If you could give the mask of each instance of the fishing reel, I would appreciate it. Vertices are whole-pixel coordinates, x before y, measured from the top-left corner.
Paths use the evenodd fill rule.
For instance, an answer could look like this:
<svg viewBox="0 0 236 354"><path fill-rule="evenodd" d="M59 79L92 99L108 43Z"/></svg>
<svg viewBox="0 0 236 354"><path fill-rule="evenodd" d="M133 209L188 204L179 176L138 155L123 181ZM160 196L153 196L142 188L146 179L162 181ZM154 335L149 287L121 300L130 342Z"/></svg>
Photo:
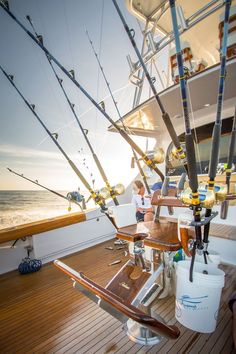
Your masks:
<svg viewBox="0 0 236 354"><path fill-rule="evenodd" d="M208 183L206 182L200 182L198 188L199 198L203 208L210 209L212 209L215 204L217 204L221 203L225 201L227 196L227 185L218 183L214 185L214 189L212 190L208 189ZM178 197L182 202L183 203L187 205L191 205L192 203L192 192L190 187L188 187L180 193Z"/></svg>
<svg viewBox="0 0 236 354"><path fill-rule="evenodd" d="M146 151L145 156L138 159L138 161L147 160L151 161L150 162L150 166L152 164L159 164L164 162L165 158L165 153L163 149L163 148L156 147L155 149ZM145 170L144 172L147 178L151 178L152 176L151 167L147 166L148 167L144 166ZM135 159L136 158L132 157L131 164L131 168L134 168L135 166Z"/></svg>
<svg viewBox="0 0 236 354"><path fill-rule="evenodd" d="M69 202L68 211L71 211L71 203L73 202L77 203L81 203L82 201L83 205L83 209L84 207L84 196L79 193L79 191L75 191L67 193L67 196L66 196Z"/></svg>
<svg viewBox="0 0 236 354"><path fill-rule="evenodd" d="M225 184L216 183L214 186L213 192L215 193L215 198L217 203L221 203L221 202L225 201L225 200L227 196L227 185ZM199 185L198 190L203 192L208 190L208 186L207 182L201 182Z"/></svg>
<svg viewBox="0 0 236 354"><path fill-rule="evenodd" d="M109 197L118 196L124 194L125 190L125 188L123 184L119 183L118 184L114 186L110 189L107 187L103 187L103 188L98 191L100 192L98 192L102 199L103 198L105 200L111 198Z"/></svg>
<svg viewBox="0 0 236 354"><path fill-rule="evenodd" d="M202 206L203 207L207 209L212 209L215 203L216 203L216 199L214 191L203 189L205 190L198 189L199 199ZM190 187L188 187L180 193L179 193L178 197L182 203L188 205L192 205L192 191Z"/></svg>
<svg viewBox="0 0 236 354"><path fill-rule="evenodd" d="M85 196L81 195L78 191L72 191L74 192L69 192L67 195L67 199L70 201L75 201L79 203L83 201L84 197Z"/></svg>
<svg viewBox="0 0 236 354"><path fill-rule="evenodd" d="M146 151L146 156L150 161L151 159L153 163L158 164L163 163L165 159L165 153L163 149L163 148L158 147L158 148L153 149L155 150Z"/></svg>
<svg viewBox="0 0 236 354"><path fill-rule="evenodd" d="M182 160L183 162L183 156L182 158L183 151L186 156L186 148L185 143L180 143L181 149L181 151L174 146L172 148L170 152L169 153L169 160L170 162L174 160Z"/></svg>
<svg viewBox="0 0 236 354"><path fill-rule="evenodd" d="M217 174L222 174L226 172L227 172L228 168L228 164L226 163L218 163L217 168ZM233 163L230 170L231 170L231 172L235 171L235 166ZM210 166L206 166L204 170L204 172L208 173L209 167Z"/></svg>

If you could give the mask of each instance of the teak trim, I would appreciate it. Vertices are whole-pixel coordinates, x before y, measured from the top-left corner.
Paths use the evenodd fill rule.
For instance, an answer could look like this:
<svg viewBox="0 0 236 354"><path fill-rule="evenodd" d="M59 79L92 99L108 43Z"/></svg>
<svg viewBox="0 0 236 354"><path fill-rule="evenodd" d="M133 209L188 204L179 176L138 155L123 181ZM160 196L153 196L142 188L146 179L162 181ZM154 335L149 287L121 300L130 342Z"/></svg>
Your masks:
<svg viewBox="0 0 236 354"><path fill-rule="evenodd" d="M30 236L59 228L81 222L86 221L86 214L82 212L76 212L78 213L73 213L69 215L64 215L53 218L42 220L21 225L7 228L0 230L0 243L2 243Z"/></svg>
<svg viewBox="0 0 236 354"><path fill-rule="evenodd" d="M112 306L114 309L123 314L127 317L135 321L148 328L152 331L159 334L171 339L176 339L179 337L180 333L179 329L174 326L168 325L153 318L141 311L137 308L121 299L120 297L99 285L88 278L81 272L77 272L63 263L58 260L54 261L55 266L61 270L71 278L77 282L83 287L93 294L99 297Z"/></svg>

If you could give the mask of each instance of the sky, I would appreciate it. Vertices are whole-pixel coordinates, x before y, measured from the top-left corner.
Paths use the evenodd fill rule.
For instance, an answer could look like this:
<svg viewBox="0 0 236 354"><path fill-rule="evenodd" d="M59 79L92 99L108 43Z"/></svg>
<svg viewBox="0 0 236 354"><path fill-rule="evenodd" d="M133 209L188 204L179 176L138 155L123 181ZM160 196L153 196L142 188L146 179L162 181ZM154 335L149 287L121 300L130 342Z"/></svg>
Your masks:
<svg viewBox="0 0 236 354"><path fill-rule="evenodd" d="M49 50L68 70L74 69L76 78L98 103L105 98L106 110L113 120L117 120L118 116L108 97L108 91L99 71L97 63L85 33L87 28L99 57L122 115L131 109L134 88L128 81L129 69L126 58L127 53L135 60L135 55L114 6L110 0L9 0L10 9L27 28L32 31L25 15L31 15L36 31L44 36L44 44ZM6 73L14 75L14 82L28 101L36 106L36 111L51 132L58 132L59 142L89 182L95 178L95 188L103 186L90 152L69 108L43 52L4 11L0 8L0 62ZM70 190L84 187L51 140L2 73L0 73L0 103L1 107L0 118L0 190L34 189L38 187L6 171L8 167L51 188L58 190ZM83 127L88 130L88 137L112 185L121 182L126 185L137 175L137 169L131 169L130 164L132 153L130 147L119 134L107 132L107 128L110 124L93 106L63 73L55 67L75 108ZM135 18L130 15L125 7L125 1L117 0L130 28L135 28L137 44L141 45L140 29ZM145 149L146 139L139 137L133 137L141 148ZM149 145L153 144L150 138Z"/></svg>

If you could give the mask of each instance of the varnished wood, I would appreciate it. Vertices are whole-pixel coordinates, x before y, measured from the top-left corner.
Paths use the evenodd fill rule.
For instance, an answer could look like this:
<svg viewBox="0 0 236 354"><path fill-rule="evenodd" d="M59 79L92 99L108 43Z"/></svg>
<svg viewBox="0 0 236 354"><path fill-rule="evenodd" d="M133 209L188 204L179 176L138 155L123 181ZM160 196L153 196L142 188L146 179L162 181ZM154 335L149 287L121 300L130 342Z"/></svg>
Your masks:
<svg viewBox="0 0 236 354"><path fill-rule="evenodd" d="M152 354L180 353L184 354L209 353L216 354L220 353L224 354L233 353L233 344L231 332L232 316L227 304L230 296L236 288L236 267L224 266L223 269L226 273L226 284L223 290L217 327L215 332L210 334L202 334L194 332L180 325L174 318L174 297L159 300L153 310L163 317L167 323L176 324L181 331L181 335L176 341L164 339L160 344L150 347L144 347L129 340L119 322L72 288L71 280L64 277L52 264L44 265L39 272L23 276L16 272L0 275L0 353L38 354L43 353L67 353L92 354L118 353L141 354L147 353ZM63 261L73 268L80 269L103 286L111 279L120 268L120 264L110 267L107 264L119 258L124 264L128 259L124 255L124 250L106 250L105 246L113 246L113 240L67 257Z"/></svg>
<svg viewBox="0 0 236 354"><path fill-rule="evenodd" d="M148 229L147 232L140 232L140 225L145 223L138 223L140 224L136 224L127 226L120 228L117 230L117 234L116 236L121 239L130 242L135 242L140 241L147 237L148 235Z"/></svg>
<svg viewBox="0 0 236 354"><path fill-rule="evenodd" d="M175 188L173 188L168 190L168 195L162 198L161 195L161 190L157 190L153 193L151 201L151 204L155 206L163 206L182 207L188 207L188 206L184 204L176 197L177 193L177 189Z"/></svg>
<svg viewBox="0 0 236 354"><path fill-rule="evenodd" d="M144 245L160 250L165 251L173 251L177 250L181 248L181 244L179 240L178 241L177 224L176 222L171 222L167 221L169 222L146 222L145 225L149 230L149 235L144 241Z"/></svg>
<svg viewBox="0 0 236 354"><path fill-rule="evenodd" d="M188 246L188 242L190 238L190 233L189 235L188 229L184 228L180 228L180 235L181 241L181 245L185 253L188 257L191 257L192 255L192 251L190 251Z"/></svg>
<svg viewBox="0 0 236 354"><path fill-rule="evenodd" d="M162 218L160 222L150 221L128 226L118 230L117 237L126 240L130 242L134 242L143 239L144 241L144 245L149 246L155 249L166 251L172 251L177 250L182 247L178 239L177 232L177 223L174 221L168 221L164 222ZM146 229L146 233L141 234L138 232L141 228Z"/></svg>
<svg viewBox="0 0 236 354"><path fill-rule="evenodd" d="M82 222L86 220L86 214L82 212L78 212L65 215L59 216L49 219L42 220L21 225L7 228L0 230L0 243L2 243L30 236L59 228L77 223Z"/></svg>
<svg viewBox="0 0 236 354"><path fill-rule="evenodd" d="M114 293L96 283L81 272L77 277L73 269L69 269L61 262L57 261L54 266L58 267L63 272L81 285L92 294L97 296L108 304L117 311L124 315L129 319L131 319L140 324L146 327L158 335L161 335L170 339L177 339L180 333L177 327L168 325L161 321L157 320L153 317L149 316L139 309L128 303L126 299L121 298L119 293ZM132 268L130 274L133 270Z"/></svg>
<svg viewBox="0 0 236 354"><path fill-rule="evenodd" d="M136 296L142 286L143 286L150 276L151 273L143 272L141 267L134 266L131 261L125 264L115 276L111 280L106 287L109 291L120 295L118 296L129 303L131 303ZM139 276L134 278L132 275L135 271L139 270Z"/></svg>

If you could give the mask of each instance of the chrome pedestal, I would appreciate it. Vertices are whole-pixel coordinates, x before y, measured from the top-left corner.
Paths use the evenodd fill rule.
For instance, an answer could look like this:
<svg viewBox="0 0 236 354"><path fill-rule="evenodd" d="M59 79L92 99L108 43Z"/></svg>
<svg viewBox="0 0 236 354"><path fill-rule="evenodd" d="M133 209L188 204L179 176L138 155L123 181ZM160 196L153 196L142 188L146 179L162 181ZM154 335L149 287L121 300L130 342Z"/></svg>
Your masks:
<svg viewBox="0 0 236 354"><path fill-rule="evenodd" d="M127 335L129 339L136 343L143 345L150 345L150 346L158 344L162 339L163 337L152 332L152 331L136 322L130 319L129 319L126 324L127 330Z"/></svg>

